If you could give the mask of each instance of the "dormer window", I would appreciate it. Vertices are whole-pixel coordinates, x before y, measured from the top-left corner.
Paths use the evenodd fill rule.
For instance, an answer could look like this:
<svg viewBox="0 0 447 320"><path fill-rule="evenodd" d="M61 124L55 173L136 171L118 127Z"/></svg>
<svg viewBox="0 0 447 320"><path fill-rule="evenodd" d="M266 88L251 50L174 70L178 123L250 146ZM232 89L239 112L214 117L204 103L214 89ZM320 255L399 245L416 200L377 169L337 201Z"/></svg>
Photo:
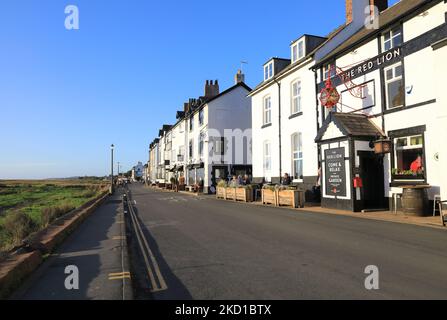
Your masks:
<svg viewBox="0 0 447 320"><path fill-rule="evenodd" d="M293 63L301 59L305 56L304 45L304 39L292 44L292 63Z"/></svg>
<svg viewBox="0 0 447 320"><path fill-rule="evenodd" d="M273 77L273 61L264 66L264 81L265 81Z"/></svg>

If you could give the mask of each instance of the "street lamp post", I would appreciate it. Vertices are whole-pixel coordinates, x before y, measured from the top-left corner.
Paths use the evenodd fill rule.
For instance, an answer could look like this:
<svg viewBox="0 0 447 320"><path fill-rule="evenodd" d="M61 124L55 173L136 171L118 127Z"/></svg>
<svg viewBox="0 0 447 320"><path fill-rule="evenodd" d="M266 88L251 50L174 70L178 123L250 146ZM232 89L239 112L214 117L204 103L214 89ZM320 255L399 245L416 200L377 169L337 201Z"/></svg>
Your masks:
<svg viewBox="0 0 447 320"><path fill-rule="evenodd" d="M113 162L114 164L113 160L114 146L112 143L111 148L111 182L110 193L113 194L114 190L114 188L113 183L114 185L113 176L113 165L114 167Z"/></svg>

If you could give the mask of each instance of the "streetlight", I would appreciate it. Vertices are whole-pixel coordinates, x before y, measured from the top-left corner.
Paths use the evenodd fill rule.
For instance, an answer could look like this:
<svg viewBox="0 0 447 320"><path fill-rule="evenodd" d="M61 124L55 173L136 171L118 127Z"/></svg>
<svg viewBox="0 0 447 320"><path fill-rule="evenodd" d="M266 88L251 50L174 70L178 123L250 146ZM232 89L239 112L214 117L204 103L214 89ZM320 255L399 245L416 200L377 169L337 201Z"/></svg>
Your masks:
<svg viewBox="0 0 447 320"><path fill-rule="evenodd" d="M114 148L114 144L112 144L111 147L111 182L110 193L113 194L114 190L113 183L114 185L113 176L113 156Z"/></svg>

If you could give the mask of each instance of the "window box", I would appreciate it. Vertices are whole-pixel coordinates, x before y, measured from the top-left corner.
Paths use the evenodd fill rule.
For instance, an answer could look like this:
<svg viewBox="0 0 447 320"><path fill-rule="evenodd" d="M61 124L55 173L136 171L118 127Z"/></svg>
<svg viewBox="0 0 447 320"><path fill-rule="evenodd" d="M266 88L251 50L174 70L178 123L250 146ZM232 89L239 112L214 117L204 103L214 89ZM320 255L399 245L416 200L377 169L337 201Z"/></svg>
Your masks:
<svg viewBox="0 0 447 320"><path fill-rule="evenodd" d="M278 206L286 206L294 208L302 208L304 207L305 199L304 191L298 190L283 190L279 189L278 192Z"/></svg>
<svg viewBox="0 0 447 320"><path fill-rule="evenodd" d="M404 180L408 181L409 180L417 180L424 181L425 179L424 175L420 174L412 175L414 174L394 174L396 175L392 175L393 181Z"/></svg>

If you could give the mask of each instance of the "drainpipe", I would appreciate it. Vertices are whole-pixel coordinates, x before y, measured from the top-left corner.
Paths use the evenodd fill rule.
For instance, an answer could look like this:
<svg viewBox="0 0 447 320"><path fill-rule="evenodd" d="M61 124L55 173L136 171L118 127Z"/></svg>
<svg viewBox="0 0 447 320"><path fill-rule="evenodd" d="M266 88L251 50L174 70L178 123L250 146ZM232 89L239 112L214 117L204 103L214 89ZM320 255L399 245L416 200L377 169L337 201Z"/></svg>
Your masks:
<svg viewBox="0 0 447 320"><path fill-rule="evenodd" d="M282 174L282 145L281 122L281 83L274 79L275 82L278 86L278 110L279 112L278 121L279 133L278 131L279 143L279 177L281 180Z"/></svg>

